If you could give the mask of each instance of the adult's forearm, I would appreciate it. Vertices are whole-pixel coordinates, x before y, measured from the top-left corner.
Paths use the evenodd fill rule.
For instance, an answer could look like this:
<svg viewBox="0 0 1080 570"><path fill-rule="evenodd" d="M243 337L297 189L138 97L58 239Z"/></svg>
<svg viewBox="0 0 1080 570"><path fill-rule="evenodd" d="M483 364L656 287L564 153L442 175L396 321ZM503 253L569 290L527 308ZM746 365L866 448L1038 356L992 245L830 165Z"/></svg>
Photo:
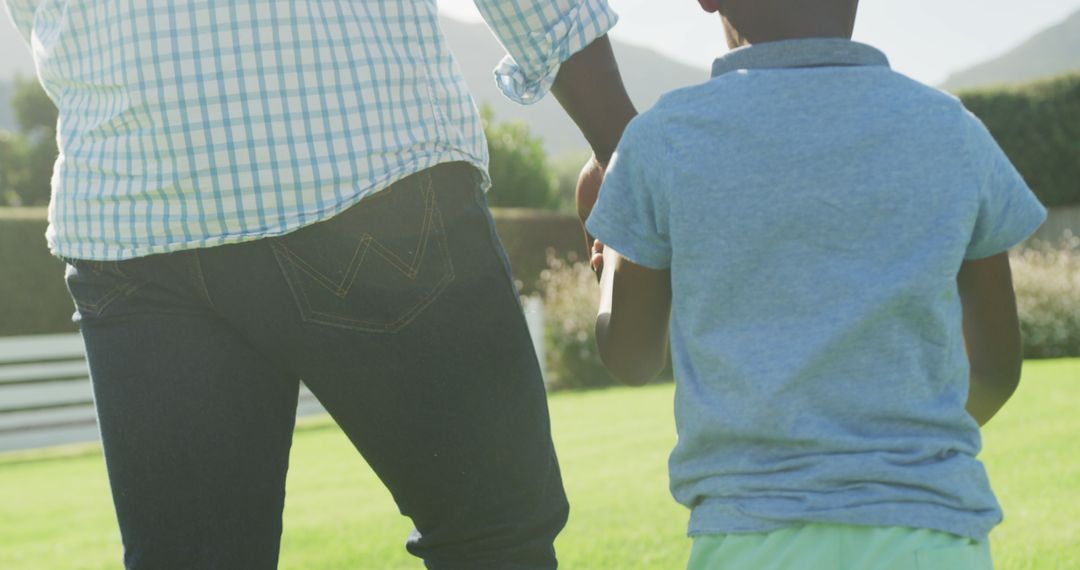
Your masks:
<svg viewBox="0 0 1080 570"><path fill-rule="evenodd" d="M581 131L590 145L599 163L604 166L608 163L626 126L637 113L624 87L607 35L600 37L588 46L565 61L561 66L551 91Z"/></svg>

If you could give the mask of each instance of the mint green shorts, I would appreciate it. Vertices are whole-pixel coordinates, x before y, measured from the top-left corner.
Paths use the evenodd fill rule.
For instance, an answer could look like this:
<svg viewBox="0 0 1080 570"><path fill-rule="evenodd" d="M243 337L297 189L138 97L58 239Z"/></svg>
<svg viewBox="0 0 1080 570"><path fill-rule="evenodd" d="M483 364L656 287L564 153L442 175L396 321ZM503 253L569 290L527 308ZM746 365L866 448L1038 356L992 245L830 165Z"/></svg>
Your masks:
<svg viewBox="0 0 1080 570"><path fill-rule="evenodd" d="M694 537L688 570L977 570L992 570L992 562L988 543L931 530L900 527L867 527L833 524L812 524L766 533L703 535Z"/></svg>

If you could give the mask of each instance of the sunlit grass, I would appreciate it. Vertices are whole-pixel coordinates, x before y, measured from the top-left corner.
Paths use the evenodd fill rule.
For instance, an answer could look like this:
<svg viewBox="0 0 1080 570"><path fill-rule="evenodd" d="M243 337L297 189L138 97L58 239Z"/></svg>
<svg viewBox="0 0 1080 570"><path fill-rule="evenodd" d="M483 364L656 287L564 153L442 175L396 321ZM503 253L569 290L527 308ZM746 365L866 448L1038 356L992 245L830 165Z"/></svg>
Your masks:
<svg viewBox="0 0 1080 570"><path fill-rule="evenodd" d="M687 513L672 501L667 491L666 458L674 439L671 385L554 395L551 400L554 430L572 506L571 521L557 543L562 566L569 569L676 569L684 567L690 544L683 534ZM1004 570L1080 568L1080 458L1075 453L1075 434L1080 432L1080 400L1073 395L1080 380L1080 359L1028 362L1023 383L1015 398L985 431L983 457L1006 513L1006 522L991 535L997 567ZM339 431L324 419L306 422L297 432L290 467L281 568L297 570L346 569L419 569L423 566L406 554L402 546L411 524L397 514L391 498ZM120 567L120 546L99 449L85 448L0 455L0 568L21 570L112 569Z"/></svg>

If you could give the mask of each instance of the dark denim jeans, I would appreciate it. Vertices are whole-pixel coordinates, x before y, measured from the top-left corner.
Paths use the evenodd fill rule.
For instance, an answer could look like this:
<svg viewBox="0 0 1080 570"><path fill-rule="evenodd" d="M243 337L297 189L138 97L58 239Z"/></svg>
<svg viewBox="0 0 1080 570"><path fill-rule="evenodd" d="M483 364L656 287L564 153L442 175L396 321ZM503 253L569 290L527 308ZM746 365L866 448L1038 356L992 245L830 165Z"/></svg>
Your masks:
<svg viewBox="0 0 1080 570"><path fill-rule="evenodd" d="M507 263L481 192L478 171L456 162L415 174L331 219L283 237L116 262L69 261L67 280L87 349L108 472L123 541L126 568L258 570L277 566L285 481L300 378L313 391L387 487L416 528L406 547L433 569L533 569L557 567L552 542L567 520L568 508L552 443L543 383Z"/></svg>

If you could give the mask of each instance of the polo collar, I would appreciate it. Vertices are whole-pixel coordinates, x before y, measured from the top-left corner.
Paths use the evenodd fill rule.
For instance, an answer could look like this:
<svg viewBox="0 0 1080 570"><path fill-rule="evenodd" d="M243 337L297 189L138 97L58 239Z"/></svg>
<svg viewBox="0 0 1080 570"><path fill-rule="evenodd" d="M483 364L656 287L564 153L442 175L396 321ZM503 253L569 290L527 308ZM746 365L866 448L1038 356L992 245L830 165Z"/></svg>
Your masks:
<svg viewBox="0 0 1080 570"><path fill-rule="evenodd" d="M868 45L841 38L810 38L761 43L738 48L716 59L713 65L712 74L714 78L729 72L744 69L763 69L842 66L889 66L888 58L880 51Z"/></svg>

